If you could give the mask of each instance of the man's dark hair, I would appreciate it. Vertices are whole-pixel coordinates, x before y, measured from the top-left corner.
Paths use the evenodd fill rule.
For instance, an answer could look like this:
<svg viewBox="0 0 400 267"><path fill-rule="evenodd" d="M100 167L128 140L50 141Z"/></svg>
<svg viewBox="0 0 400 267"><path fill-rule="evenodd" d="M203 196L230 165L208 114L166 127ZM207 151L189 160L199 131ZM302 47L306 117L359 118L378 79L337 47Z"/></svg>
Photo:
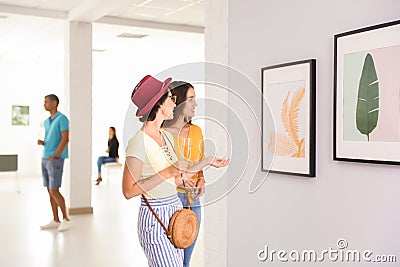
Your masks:
<svg viewBox="0 0 400 267"><path fill-rule="evenodd" d="M50 94L44 97L47 98L48 98L52 101L56 101L58 106L59 102L59 98L54 94Z"/></svg>

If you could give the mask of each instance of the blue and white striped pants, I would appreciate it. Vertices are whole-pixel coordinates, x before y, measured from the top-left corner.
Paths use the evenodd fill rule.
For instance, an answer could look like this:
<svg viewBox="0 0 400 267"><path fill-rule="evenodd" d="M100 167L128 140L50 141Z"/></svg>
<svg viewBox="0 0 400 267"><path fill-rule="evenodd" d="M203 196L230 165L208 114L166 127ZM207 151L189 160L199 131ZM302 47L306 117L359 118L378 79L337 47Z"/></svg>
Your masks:
<svg viewBox="0 0 400 267"><path fill-rule="evenodd" d="M142 199L141 202L141 206L139 210L138 227L138 231L139 241L148 260L149 267L179 267L183 266L183 249L178 249L173 246L169 240L164 230L160 224ZM148 199L148 201L168 230L169 221L175 211L183 207L177 195L173 195L165 198Z"/></svg>

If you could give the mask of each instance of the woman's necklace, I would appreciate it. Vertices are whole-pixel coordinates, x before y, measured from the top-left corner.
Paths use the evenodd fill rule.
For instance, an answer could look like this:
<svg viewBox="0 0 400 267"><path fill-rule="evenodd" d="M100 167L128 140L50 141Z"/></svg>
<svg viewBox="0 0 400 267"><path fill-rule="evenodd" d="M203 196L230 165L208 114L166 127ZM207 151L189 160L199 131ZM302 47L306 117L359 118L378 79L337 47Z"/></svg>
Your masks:
<svg viewBox="0 0 400 267"><path fill-rule="evenodd" d="M171 151L170 153L169 147L166 141L166 138L168 138L161 133L161 141L163 145L161 147L163 150L163 152L167 160L167 161L171 162L173 161L173 157Z"/></svg>

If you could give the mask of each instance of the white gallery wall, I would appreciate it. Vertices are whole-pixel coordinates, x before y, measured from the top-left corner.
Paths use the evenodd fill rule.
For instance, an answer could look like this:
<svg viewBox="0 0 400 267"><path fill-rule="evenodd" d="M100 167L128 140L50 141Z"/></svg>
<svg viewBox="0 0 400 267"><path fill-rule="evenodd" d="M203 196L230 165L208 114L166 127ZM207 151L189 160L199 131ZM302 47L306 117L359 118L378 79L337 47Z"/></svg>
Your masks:
<svg viewBox="0 0 400 267"><path fill-rule="evenodd" d="M343 237L348 243L348 249L364 251L369 249L376 255L397 255L397 261L400 261L400 213L400 167L396 166L342 162L333 161L333 43L335 34L355 29L400 19L400 2L396 0L352 0L322 1L314 0L292 1L287 0L277 1L251 1L230 0L229 4L228 33L228 45L229 65L239 70L246 75L261 88L261 68L282 63L315 58L317 63L316 89L317 95L317 120L316 139L317 147L316 178L302 178L288 175L270 174L260 189L254 194L248 194L250 176L244 177L237 187L228 195L227 214L227 266L308 266L312 264L319 266L360 266L360 263L332 262L326 258L324 262L312 263L308 262L296 263L280 262L275 254L274 261L258 261L257 252L268 246L269 250L299 250L314 250L318 253L329 248L338 249L336 242ZM249 97L249 103L257 114L261 114L261 101L258 94ZM250 140L261 140L256 128L247 130ZM238 94L245 95L251 92L234 86L234 78L230 78L230 85ZM242 171L232 164L229 169L230 178ZM242 160L247 160L247 154L234 152ZM261 155L260 143L255 143L257 154ZM229 132L235 136L235 125L230 125ZM250 162L249 168L257 169L256 162ZM382 266L378 263L369 263L368 266ZM394 267L399 263L386 264ZM240 144L234 145L240 151ZM259 169L255 173L261 175Z"/></svg>
<svg viewBox="0 0 400 267"><path fill-rule="evenodd" d="M42 134L41 124L49 115L43 108L43 96L52 93L59 95L60 101L59 110L65 113L64 68L64 43L65 21L61 20L33 17L10 14L8 18L0 20L0 93L0 125L2 132L0 140L0 154L18 154L18 174L26 176L40 175L42 147L37 145L38 136ZM123 135L124 121L130 102L130 96L135 85L146 74L154 75L176 65L204 60L204 45L203 34L138 28L101 24L93 24L93 50L105 50L101 52L93 52L93 88L92 103L93 121L87 123L92 123L92 142L93 146L92 157L92 165L93 175L97 172L95 164L98 156L106 155L105 151L107 147L108 127L113 126L117 128L117 133L121 143L120 154L124 158ZM13 105L30 106L29 126L19 126L11 125L11 110ZM144 39L119 38L115 36L124 32L148 34Z"/></svg>
<svg viewBox="0 0 400 267"><path fill-rule="evenodd" d="M2 132L0 140L0 154L18 154L18 175L25 175L40 174L42 147L37 145L37 140L41 133L41 125L47 114L43 109L44 96L51 93L57 94L60 98L60 110L62 110L65 103L63 98L64 90L64 47L63 39L64 22L59 20L15 15L11 15L0 21L0 90L1 94L0 101L0 128ZM13 105L29 106L29 126L12 125L11 116L11 110Z"/></svg>
<svg viewBox="0 0 400 267"><path fill-rule="evenodd" d="M42 151L42 147L37 145L37 139L42 134L41 126L46 115L43 108L44 96L51 93L57 94L60 98L61 103L60 108L62 111L63 103L63 66L59 62L50 60L46 62L33 58L29 59L25 58L19 61L0 63L0 69L2 76L0 83L1 90L3 95L0 99L0 123L2 131L2 137L0 143L0 154L18 154L18 173L21 175L28 175L40 173L40 160ZM29 106L30 117L28 126L12 125L11 120L11 110L13 105Z"/></svg>
<svg viewBox="0 0 400 267"><path fill-rule="evenodd" d="M129 106L132 105L131 96L133 89L142 77L148 74L155 76L159 73L175 66L193 62L204 61L204 39L203 34L160 30L154 30L104 24L94 24L93 31L93 48L106 51L93 53L93 119L92 123L93 131L92 138L93 148L93 175L97 174L96 163L98 156L106 156L108 133L108 127L115 126L120 144L120 152L121 162L124 162L124 138L126 142L139 128L141 124L133 112L127 114ZM148 36L140 39L119 38L115 37L121 33L148 34ZM124 133L125 123L131 124L126 127L132 130ZM201 92L197 90L197 95L201 96ZM127 115L129 119L125 121Z"/></svg>

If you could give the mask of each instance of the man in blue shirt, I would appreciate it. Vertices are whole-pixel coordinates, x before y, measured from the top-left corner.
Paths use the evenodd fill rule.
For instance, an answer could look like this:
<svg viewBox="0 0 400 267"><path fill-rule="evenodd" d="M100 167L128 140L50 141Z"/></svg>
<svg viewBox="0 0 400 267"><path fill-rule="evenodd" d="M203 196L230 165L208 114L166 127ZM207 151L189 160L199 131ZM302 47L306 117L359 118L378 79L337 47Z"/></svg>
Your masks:
<svg viewBox="0 0 400 267"><path fill-rule="evenodd" d="M66 210L65 199L59 191L62 181L64 159L68 157L69 127L69 120L65 115L57 111L59 99L56 95L51 94L44 97L44 106L45 110L50 112L50 117L45 120L44 124L45 132L45 136L44 140L38 140L38 145L43 145L44 149L42 159L42 165L43 185L46 187L50 197L50 202L53 214L53 220L45 225L41 226L41 229L51 229L56 228L60 231L64 231L68 229L69 225L69 219ZM61 223L58 216L58 207L60 207L63 216L63 220Z"/></svg>

